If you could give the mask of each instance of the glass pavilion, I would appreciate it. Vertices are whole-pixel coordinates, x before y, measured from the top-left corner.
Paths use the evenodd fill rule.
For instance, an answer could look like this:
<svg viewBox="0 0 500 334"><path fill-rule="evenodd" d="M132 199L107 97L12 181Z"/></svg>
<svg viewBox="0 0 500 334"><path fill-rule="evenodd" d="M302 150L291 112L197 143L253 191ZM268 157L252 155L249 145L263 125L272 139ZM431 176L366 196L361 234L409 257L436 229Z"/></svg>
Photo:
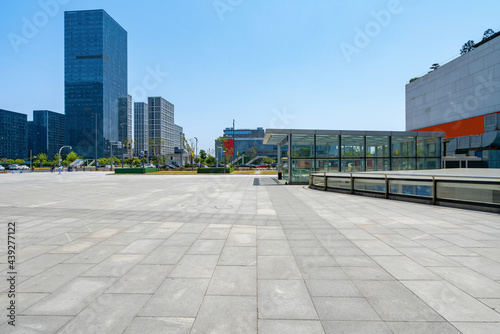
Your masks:
<svg viewBox="0 0 500 334"><path fill-rule="evenodd" d="M264 144L277 145L278 157L278 170L289 183L308 183L309 171L340 172L352 172L402 170L429 169L441 169L441 140L445 133L435 132L410 132L374 131L315 130L273 129L266 129Z"/></svg>

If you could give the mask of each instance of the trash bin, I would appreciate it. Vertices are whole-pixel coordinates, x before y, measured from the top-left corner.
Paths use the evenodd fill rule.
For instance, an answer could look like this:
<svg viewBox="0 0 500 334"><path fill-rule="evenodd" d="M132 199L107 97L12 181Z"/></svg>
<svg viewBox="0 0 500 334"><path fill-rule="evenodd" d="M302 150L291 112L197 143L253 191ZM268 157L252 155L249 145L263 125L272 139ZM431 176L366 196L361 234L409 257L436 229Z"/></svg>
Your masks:
<svg viewBox="0 0 500 334"><path fill-rule="evenodd" d="M282 172L278 172L278 180L281 180L282 178Z"/></svg>

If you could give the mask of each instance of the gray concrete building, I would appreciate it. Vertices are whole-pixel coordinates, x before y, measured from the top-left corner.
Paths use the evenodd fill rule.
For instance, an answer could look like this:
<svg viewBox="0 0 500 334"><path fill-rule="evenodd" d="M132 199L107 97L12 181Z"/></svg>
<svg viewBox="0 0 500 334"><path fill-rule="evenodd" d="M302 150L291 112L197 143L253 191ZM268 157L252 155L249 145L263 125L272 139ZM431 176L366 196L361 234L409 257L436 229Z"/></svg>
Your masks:
<svg viewBox="0 0 500 334"><path fill-rule="evenodd" d="M148 97L148 121L149 151L150 155L165 155L174 153L174 105L162 97Z"/></svg>
<svg viewBox="0 0 500 334"><path fill-rule="evenodd" d="M500 42L500 32L474 45L474 49L445 64L421 77L412 79L410 83L406 85L406 131L428 131L445 132L444 141L445 156L443 160L445 167L467 167L471 161L473 167L491 167L500 168Z"/></svg>

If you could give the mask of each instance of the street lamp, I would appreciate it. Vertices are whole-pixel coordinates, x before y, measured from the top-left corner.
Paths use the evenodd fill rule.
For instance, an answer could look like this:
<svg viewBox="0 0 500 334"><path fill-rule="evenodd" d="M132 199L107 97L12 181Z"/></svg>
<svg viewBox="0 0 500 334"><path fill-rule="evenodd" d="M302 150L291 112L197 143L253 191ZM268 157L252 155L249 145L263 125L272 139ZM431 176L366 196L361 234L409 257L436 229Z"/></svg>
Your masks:
<svg viewBox="0 0 500 334"><path fill-rule="evenodd" d="M117 145L117 146L121 144L121 142L119 141L115 142L111 141L110 143L111 153L111 159L110 161L111 171L113 171L113 145Z"/></svg>
<svg viewBox="0 0 500 334"><path fill-rule="evenodd" d="M59 168L61 165L61 152L63 148L67 148L72 149L72 147L70 146L62 146L59 150L58 158L59 160Z"/></svg>
<svg viewBox="0 0 500 334"><path fill-rule="evenodd" d="M95 168L96 172L98 168L97 166L98 166L97 148L97 117L98 115L100 119L101 117L101 115L92 113L94 114L92 114L93 119L95 115Z"/></svg>
<svg viewBox="0 0 500 334"><path fill-rule="evenodd" d="M195 155L197 160L198 158L198 153L197 155L198 149L197 151L198 140L195 136L194 139L196 140L196 144L195 148L196 146L195 150L196 154Z"/></svg>

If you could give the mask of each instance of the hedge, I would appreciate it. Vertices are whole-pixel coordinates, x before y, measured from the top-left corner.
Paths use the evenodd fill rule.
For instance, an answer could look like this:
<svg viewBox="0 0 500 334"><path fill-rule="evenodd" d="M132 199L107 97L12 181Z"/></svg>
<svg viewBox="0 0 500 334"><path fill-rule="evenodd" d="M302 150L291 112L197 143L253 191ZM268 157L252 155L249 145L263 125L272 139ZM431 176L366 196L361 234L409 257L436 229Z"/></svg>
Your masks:
<svg viewBox="0 0 500 334"><path fill-rule="evenodd" d="M197 169L197 173L230 173L234 171L234 167L229 168L217 167L211 167L209 168L199 168Z"/></svg>

